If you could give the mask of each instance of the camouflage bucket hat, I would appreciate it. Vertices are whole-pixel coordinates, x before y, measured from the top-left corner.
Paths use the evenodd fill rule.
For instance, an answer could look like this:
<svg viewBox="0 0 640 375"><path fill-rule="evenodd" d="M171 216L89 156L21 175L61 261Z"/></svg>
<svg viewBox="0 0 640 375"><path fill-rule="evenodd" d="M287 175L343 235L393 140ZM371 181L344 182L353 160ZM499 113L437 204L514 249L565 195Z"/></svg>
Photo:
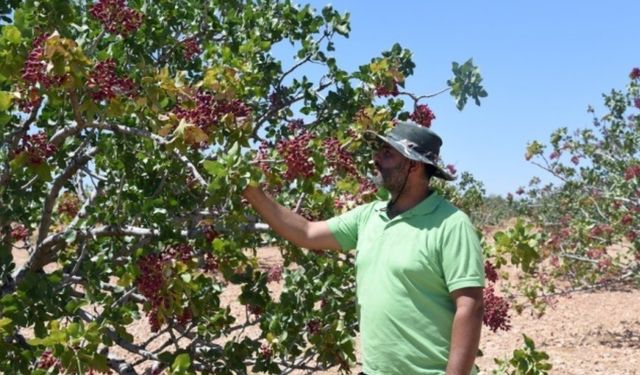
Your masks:
<svg viewBox="0 0 640 375"><path fill-rule="evenodd" d="M390 145L404 156L409 159L427 164L433 166L435 170L434 176L449 181L453 180L456 178L445 171L438 165L439 153L442 142L441 138L435 133L429 129L410 122L398 122L394 128L389 131L384 136L372 131L366 131L364 135L365 140L371 142L376 140L380 140Z"/></svg>

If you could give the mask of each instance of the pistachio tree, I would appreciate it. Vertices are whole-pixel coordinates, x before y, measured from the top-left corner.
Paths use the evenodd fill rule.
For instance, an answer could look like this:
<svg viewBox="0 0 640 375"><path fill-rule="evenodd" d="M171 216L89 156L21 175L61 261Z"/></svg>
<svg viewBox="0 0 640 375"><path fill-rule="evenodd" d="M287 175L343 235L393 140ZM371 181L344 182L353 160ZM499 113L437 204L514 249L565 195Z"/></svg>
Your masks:
<svg viewBox="0 0 640 375"><path fill-rule="evenodd" d="M415 68L409 51L396 44L351 72L339 67L335 41L350 34L349 16L327 6L318 11L286 1L212 0L159 1L137 0L28 0L3 2L0 8L0 294L0 371L32 373L153 372L191 373L286 372L298 368L314 370L334 366L348 372L355 360L353 339L357 331L352 254L310 252L285 243L268 231L240 195L249 181L260 181L281 202L309 218L326 218L376 197L376 188L368 181L370 155L359 135L365 130L385 131L397 120L411 120L429 127L436 117L426 102L435 94L407 92L403 87ZM452 77L433 93L450 93L459 109L486 96L478 70L471 61L453 64ZM262 246L278 246L285 263L265 269L257 257ZM442 189L461 203L479 198L466 177L462 189L452 184ZM133 337L129 325L142 319L148 326L149 337ZM241 315L220 296L234 286ZM284 285L277 298L269 290L276 281Z"/></svg>

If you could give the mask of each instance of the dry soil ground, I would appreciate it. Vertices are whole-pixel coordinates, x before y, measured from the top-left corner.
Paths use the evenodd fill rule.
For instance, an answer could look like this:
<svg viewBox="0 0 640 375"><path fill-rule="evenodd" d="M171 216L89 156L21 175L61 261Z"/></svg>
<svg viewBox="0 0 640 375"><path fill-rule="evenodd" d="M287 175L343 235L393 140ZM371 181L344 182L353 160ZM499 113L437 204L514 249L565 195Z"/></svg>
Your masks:
<svg viewBox="0 0 640 375"><path fill-rule="evenodd" d="M476 362L483 374L490 374L495 365L492 358L504 358L514 350L522 346L522 334L525 333L535 341L538 349L548 353L553 367L551 374L608 374L613 375L640 374L640 290L628 287L615 290L602 290L578 293L558 300L556 306L539 319L526 314L512 316L512 329L507 332L492 333L485 328L480 346L485 355ZM148 337L149 331L146 319L132 324L129 328L137 342L142 342ZM262 249L260 253L260 263L266 266L282 262L277 249ZM232 304L239 291L231 289L223 295L225 300ZM275 296L279 295L281 286L273 282L270 286ZM240 316L244 315L242 308L238 305L233 310ZM337 370L330 370L315 373L338 374ZM358 364L353 370L356 374L360 368ZM127 357L127 353L121 352L121 356ZM177 344L184 345L184 341Z"/></svg>

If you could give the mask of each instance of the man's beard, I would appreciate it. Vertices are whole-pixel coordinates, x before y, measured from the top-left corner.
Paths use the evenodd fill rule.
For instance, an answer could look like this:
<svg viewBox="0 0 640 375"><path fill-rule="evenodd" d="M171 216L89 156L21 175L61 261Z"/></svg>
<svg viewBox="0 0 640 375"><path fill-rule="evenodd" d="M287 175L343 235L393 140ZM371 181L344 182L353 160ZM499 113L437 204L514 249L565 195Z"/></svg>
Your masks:
<svg viewBox="0 0 640 375"><path fill-rule="evenodd" d="M376 186L380 187L384 187L390 193L394 196L400 193L400 190L404 187L406 180L408 176L404 173L404 163L400 166L395 167L391 168L388 168L385 170L381 168L376 168L376 172L373 177L372 180Z"/></svg>

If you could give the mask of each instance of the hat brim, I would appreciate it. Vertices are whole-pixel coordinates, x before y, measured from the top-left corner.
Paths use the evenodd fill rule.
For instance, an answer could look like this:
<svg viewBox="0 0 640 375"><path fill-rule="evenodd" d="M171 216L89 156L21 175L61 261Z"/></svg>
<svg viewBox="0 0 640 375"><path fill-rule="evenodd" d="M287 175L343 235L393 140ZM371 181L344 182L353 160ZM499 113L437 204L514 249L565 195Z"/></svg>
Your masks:
<svg viewBox="0 0 640 375"><path fill-rule="evenodd" d="M434 176L449 181L453 181L456 177L448 173L439 166L436 161L426 157L426 156L420 154L403 143L397 140L392 139L379 134L370 130L366 130L363 137L366 142L370 143L377 140L382 141L388 144L404 156L409 159L427 164L433 166L435 170Z"/></svg>

